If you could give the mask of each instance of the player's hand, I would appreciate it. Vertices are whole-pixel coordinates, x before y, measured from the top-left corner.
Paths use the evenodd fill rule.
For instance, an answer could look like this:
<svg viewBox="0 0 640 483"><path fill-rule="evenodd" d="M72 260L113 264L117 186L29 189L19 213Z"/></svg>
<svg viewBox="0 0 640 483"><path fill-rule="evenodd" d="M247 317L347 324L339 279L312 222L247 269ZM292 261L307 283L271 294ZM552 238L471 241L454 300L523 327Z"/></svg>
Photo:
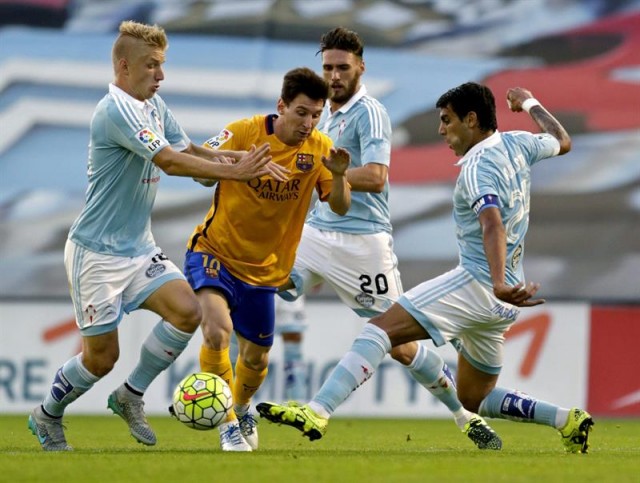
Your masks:
<svg viewBox="0 0 640 483"><path fill-rule="evenodd" d="M545 299L532 299L535 295L540 287L539 283L530 282L524 286L521 282L513 287L505 284L496 284L493 288L494 295L498 298L503 301L519 307L529 307L539 305L545 303Z"/></svg>
<svg viewBox="0 0 640 483"><path fill-rule="evenodd" d="M507 94L507 103L511 111L516 112L522 112L522 103L527 99L534 97L532 93L528 90L520 87L516 87L508 89Z"/></svg>
<svg viewBox="0 0 640 483"><path fill-rule="evenodd" d="M233 164L237 161L233 158L228 156L219 155L214 158L216 163L217 162L221 164Z"/></svg>
<svg viewBox="0 0 640 483"><path fill-rule="evenodd" d="M233 166L233 170L232 179L242 181L246 181L272 173L270 150L270 144L266 143L259 147L252 146Z"/></svg>
<svg viewBox="0 0 640 483"><path fill-rule="evenodd" d="M335 175L338 176L344 175L349 166L350 162L350 154L346 149L342 148L331 148L330 152L330 156L328 158L324 156L322 157L322 161L325 167Z"/></svg>
<svg viewBox="0 0 640 483"><path fill-rule="evenodd" d="M271 177L278 181L286 181L289 179L288 176L290 174L290 170L273 162L269 162L266 166L269 171Z"/></svg>

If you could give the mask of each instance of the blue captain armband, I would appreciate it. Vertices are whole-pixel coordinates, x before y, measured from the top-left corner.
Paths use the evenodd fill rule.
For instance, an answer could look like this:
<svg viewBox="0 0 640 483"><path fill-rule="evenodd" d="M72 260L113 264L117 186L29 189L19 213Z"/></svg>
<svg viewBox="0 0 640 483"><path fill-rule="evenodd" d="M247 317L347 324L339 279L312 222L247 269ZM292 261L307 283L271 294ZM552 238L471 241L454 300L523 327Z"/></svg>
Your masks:
<svg viewBox="0 0 640 483"><path fill-rule="evenodd" d="M483 196L474 202L472 206L473 211L477 215L486 208L490 207L494 207L499 208L500 206L499 198L497 195L489 194Z"/></svg>

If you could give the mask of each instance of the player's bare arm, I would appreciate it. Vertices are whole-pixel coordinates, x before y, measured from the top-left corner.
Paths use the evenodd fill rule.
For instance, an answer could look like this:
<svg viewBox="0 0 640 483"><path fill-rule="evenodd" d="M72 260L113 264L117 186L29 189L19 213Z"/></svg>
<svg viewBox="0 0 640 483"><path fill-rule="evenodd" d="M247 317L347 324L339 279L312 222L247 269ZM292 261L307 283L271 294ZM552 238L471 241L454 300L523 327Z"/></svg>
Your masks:
<svg viewBox="0 0 640 483"><path fill-rule="evenodd" d="M226 164L233 164L238 162L248 155L249 151L221 150L215 150L201 146L191 144L186 152L193 154L211 161ZM286 181L290 172L288 169L270 161L266 166L268 174L278 181ZM199 178L194 180L206 186L212 186L215 182L207 179ZM269 146L265 142L264 146Z"/></svg>
<svg viewBox="0 0 640 483"><path fill-rule="evenodd" d="M522 307L534 306L544 303L545 299L533 299L540 286L538 283L519 284L513 287L505 283L506 247L506 231L500 215L499 208L490 207L483 210L479 216L479 221L482 227L484 249L490 269L494 295L505 302Z"/></svg>
<svg viewBox="0 0 640 483"><path fill-rule="evenodd" d="M518 87L508 89L507 96L507 101L510 108L513 112L521 112L524 110L523 103L531 98L534 102L529 109L529 114L543 132L550 134L558 140L560 144L560 155L564 154L570 151L571 147L571 138L560 122L537 101L529 90Z"/></svg>
<svg viewBox="0 0 640 483"><path fill-rule="evenodd" d="M333 211L340 215L346 214L350 207L351 203L351 190L347 179L346 172L350 162L350 154L345 148L331 148L330 155L328 158L323 156L322 161L326 168L330 170L333 176L332 187L328 200L330 206Z"/></svg>
<svg viewBox="0 0 640 483"><path fill-rule="evenodd" d="M376 193L381 193L384 189L388 174L388 166L376 163L369 163L361 167L355 168L351 168L347 170L347 179L351 187L352 191Z"/></svg>
<svg viewBox="0 0 640 483"><path fill-rule="evenodd" d="M225 179L241 181L246 181L272 173L271 168L267 165L272 161L269 152L269 145L265 144L259 148L254 147L235 164L215 163L187 153L175 151L169 146L164 148L154 156L153 162L167 174L174 176L189 176L193 178L218 179Z"/></svg>

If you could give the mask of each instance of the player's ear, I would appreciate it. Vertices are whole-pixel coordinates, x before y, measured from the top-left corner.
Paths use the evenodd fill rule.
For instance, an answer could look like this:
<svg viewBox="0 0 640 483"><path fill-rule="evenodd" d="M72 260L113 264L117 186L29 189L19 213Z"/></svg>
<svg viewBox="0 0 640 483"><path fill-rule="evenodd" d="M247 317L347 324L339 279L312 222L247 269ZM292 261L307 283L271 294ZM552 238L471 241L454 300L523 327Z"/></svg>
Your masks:
<svg viewBox="0 0 640 483"><path fill-rule="evenodd" d="M284 101L281 99L283 98L279 98L277 102L277 111L279 115L283 115L286 107Z"/></svg>
<svg viewBox="0 0 640 483"><path fill-rule="evenodd" d="M478 120L477 115L475 111L471 111L465 116L465 120L468 126L468 127L473 128L478 126Z"/></svg>
<svg viewBox="0 0 640 483"><path fill-rule="evenodd" d="M128 63L126 59L127 58L122 57L124 58L120 58L117 63L118 66L118 70L121 72L127 73L128 71Z"/></svg>

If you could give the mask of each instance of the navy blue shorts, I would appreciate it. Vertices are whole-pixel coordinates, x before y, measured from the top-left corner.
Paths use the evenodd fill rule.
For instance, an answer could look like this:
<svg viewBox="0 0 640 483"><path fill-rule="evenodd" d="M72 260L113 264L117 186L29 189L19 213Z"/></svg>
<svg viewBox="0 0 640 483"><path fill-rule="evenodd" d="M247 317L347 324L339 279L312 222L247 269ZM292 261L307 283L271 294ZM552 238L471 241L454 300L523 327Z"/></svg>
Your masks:
<svg viewBox="0 0 640 483"><path fill-rule="evenodd" d="M201 252L187 251L184 264L184 272L187 279L194 291L207 287L218 290L226 299L229 306L234 329L237 333L246 339L258 345L273 346L275 321L274 298L277 288L250 285L233 276L213 255Z"/></svg>

